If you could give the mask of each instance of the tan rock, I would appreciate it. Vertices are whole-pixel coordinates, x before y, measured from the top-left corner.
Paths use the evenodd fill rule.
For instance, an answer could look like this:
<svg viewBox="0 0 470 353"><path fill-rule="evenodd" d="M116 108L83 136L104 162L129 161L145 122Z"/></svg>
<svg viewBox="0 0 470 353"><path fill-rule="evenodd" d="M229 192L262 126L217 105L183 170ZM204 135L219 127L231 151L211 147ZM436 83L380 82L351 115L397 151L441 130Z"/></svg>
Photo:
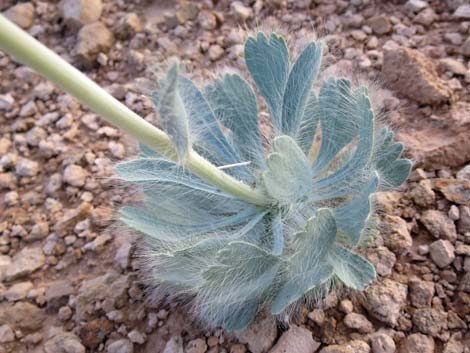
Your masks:
<svg viewBox="0 0 470 353"><path fill-rule="evenodd" d="M371 18L367 20L366 24L370 27L374 33L380 35L388 33L392 30L392 25L388 17L388 16L379 15Z"/></svg>
<svg viewBox="0 0 470 353"><path fill-rule="evenodd" d="M443 193L446 199L452 202L459 204L466 205L470 205L470 181L465 180L453 179L435 179L433 182L433 187Z"/></svg>
<svg viewBox="0 0 470 353"><path fill-rule="evenodd" d="M60 4L60 9L65 22L69 26L76 27L80 27L87 24L97 21L100 17L102 12L103 6L101 0L62 0Z"/></svg>
<svg viewBox="0 0 470 353"><path fill-rule="evenodd" d="M44 311L40 309L36 306L30 303L26 302L19 302L13 305L9 304L5 304L0 307L0 325L6 324L10 325L13 329L20 329L26 331L33 331L37 330L42 327L45 317Z"/></svg>
<svg viewBox="0 0 470 353"><path fill-rule="evenodd" d="M449 111L438 117L433 116L438 120L428 120L422 119L414 128L407 131L403 129L397 133L397 138L404 143L409 154L415 162L415 167L421 167L425 169L442 169L443 166L454 167L460 167L470 161L470 127L470 104L462 102L453 105Z"/></svg>
<svg viewBox="0 0 470 353"><path fill-rule="evenodd" d="M114 40L112 32L103 24L100 21L85 25L79 32L78 35L78 42L76 48L76 52L78 57L85 62L89 63L95 60L100 52L107 53L113 44Z"/></svg>
<svg viewBox="0 0 470 353"><path fill-rule="evenodd" d="M453 95L449 89L439 77L434 63L416 50L402 47L395 50L386 50L384 54L384 62L382 72L383 77L387 84L399 94L407 97L419 103L426 104L438 104L449 101Z"/></svg>
<svg viewBox="0 0 470 353"><path fill-rule="evenodd" d="M13 22L23 29L27 29L32 26L34 18L35 9L33 4L30 2L26 2L24 3L19 3L11 7L6 11L4 13L5 17L6 17Z"/></svg>

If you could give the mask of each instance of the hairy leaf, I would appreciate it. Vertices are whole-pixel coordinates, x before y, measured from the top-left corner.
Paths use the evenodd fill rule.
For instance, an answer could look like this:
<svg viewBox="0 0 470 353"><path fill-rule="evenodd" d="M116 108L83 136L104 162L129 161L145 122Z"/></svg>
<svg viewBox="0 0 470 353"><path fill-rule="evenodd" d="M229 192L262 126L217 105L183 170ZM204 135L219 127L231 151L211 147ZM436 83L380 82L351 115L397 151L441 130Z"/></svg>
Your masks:
<svg viewBox="0 0 470 353"><path fill-rule="evenodd" d="M258 115L256 99L253 91L246 81L238 75L234 74L227 74L222 79L207 87L205 93L215 114L225 127L231 130L233 141L241 156L244 161L250 161L256 169L265 165L258 122Z"/></svg>
<svg viewBox="0 0 470 353"><path fill-rule="evenodd" d="M361 256L341 246L336 245L333 250L329 254L329 262L334 270L334 274L348 287L358 290L362 290L376 278L376 273L373 265Z"/></svg>
<svg viewBox="0 0 470 353"><path fill-rule="evenodd" d="M288 49L284 38L274 33L273 32L268 39L264 33L259 32L256 37L249 37L245 45L245 60L249 71L261 94L264 98L270 110L274 126L280 131L282 128L282 107L285 88L287 83L290 65Z"/></svg>
<svg viewBox="0 0 470 353"><path fill-rule="evenodd" d="M321 62L322 50L322 45L319 43L310 43L299 56L292 68L289 75L283 98L282 121L282 133L295 137L304 113L305 107L310 94L313 83L319 71Z"/></svg>
<svg viewBox="0 0 470 353"><path fill-rule="evenodd" d="M257 310L259 300L275 278L279 265L279 259L258 247L246 242L233 242L218 252L217 259L220 264L209 267L203 274L205 282L202 289L202 295L206 295L217 299L208 307L202 307L201 311L207 311L207 316L213 316L214 324L223 326L230 331L243 329L253 320Z"/></svg>
<svg viewBox="0 0 470 353"><path fill-rule="evenodd" d="M178 155L180 159L184 159L190 148L189 127L188 116L180 94L178 82L178 64L175 63L168 72L166 77L162 85L161 92L159 93L160 99L158 110L164 127L174 144Z"/></svg>
<svg viewBox="0 0 470 353"><path fill-rule="evenodd" d="M337 230L333 212L329 209L321 209L317 211L316 216L309 220L304 231L296 235L293 245L294 255L290 258L286 270L285 281L276 295L271 307L272 314L278 314L283 311L286 307L300 298L307 292L324 283L330 278L333 272L333 267L326 261L328 253L330 252L334 245Z"/></svg>
<svg viewBox="0 0 470 353"><path fill-rule="evenodd" d="M364 189L350 201L344 205L335 209L336 222L340 232L346 235L348 245L353 246L357 245L360 239L361 233L371 212L371 205L370 196L377 190L378 182L378 176L375 174Z"/></svg>
<svg viewBox="0 0 470 353"><path fill-rule="evenodd" d="M264 185L269 195L281 203L287 203L294 202L305 197L307 193L311 190L312 182L312 177L309 165L305 155L302 151L296 144L293 139L287 136L280 136L274 139L272 152L267 159L268 170L264 172L263 177Z"/></svg>

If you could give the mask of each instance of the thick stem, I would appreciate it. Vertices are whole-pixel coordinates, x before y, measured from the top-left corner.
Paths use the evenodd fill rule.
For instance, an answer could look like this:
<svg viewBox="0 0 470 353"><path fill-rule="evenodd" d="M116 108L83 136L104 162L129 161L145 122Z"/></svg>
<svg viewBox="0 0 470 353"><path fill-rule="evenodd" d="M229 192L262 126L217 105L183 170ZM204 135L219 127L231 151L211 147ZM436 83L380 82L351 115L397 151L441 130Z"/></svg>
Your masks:
<svg viewBox="0 0 470 353"><path fill-rule="evenodd" d="M82 73L46 47L5 18L0 14L0 49L11 55L20 62L30 67L76 98L83 104L94 111L107 121L117 126L144 144L172 159L176 158L175 149L168 135L133 112ZM267 203L266 197L256 190L221 171L194 151L189 154L184 166L203 180L220 189L252 204L263 205Z"/></svg>

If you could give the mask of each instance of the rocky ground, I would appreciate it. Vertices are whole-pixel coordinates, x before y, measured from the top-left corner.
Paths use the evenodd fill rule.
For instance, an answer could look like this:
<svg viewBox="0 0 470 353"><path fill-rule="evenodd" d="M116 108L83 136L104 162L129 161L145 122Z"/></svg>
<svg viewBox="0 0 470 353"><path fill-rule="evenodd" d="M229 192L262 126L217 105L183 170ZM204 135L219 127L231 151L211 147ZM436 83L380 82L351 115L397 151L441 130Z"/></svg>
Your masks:
<svg viewBox="0 0 470 353"><path fill-rule="evenodd" d="M368 257L376 264L380 279L363 293L336 292L314 308L306 308L299 319L288 327L279 327L271 317L262 318L247 331L232 336L221 330L207 332L196 325L176 303L149 304L132 256L134 236L117 226L113 219L119 206L133 197L112 179L111 165L133 153L133 144L120 132L80 106L76 101L7 56L0 54L0 352L80 353L85 352L130 353L134 352L171 353L368 353L470 353L470 92L470 6L466 0L391 1L369 0L301 0L203 1L197 2L100 0L22 1L0 0L0 11L72 63L76 65L139 114L153 122L154 116L150 101L142 92L152 85L153 74L167 58L177 53L190 72L200 77L210 77L217 66L243 67L244 29L255 29L258 25L288 29L290 38L306 39L314 27L328 45L325 64L375 82L392 91L380 90L375 100L382 101L384 119L397 129L399 138L407 144L407 154L417 162L411 178L401 190L378 195L382 231Z"/></svg>

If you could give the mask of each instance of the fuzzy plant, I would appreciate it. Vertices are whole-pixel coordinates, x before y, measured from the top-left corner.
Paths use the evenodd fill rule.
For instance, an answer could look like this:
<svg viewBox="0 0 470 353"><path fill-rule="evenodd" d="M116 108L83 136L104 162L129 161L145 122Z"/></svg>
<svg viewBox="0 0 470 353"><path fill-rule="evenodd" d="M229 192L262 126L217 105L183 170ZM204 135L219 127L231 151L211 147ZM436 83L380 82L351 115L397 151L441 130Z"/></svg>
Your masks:
<svg viewBox="0 0 470 353"><path fill-rule="evenodd" d="M357 253L357 248L369 241L374 221L372 196L375 192L400 186L408 176L411 165L409 160L401 159L403 144L392 142L393 133L387 128L377 126L366 86L355 87L346 78L330 77L317 84L322 55L322 45L319 41L308 44L295 59L291 58L284 38L274 33L267 35L261 32L245 41L245 60L249 73L270 113L273 133L266 137L259 129L259 100L250 84L238 74L228 74L200 89L188 78L181 74L177 63L173 64L152 97L164 128L176 147L178 158L173 161L143 145L138 158L117 165L115 169L121 179L141 186L144 199L140 205L124 207L121 211L121 221L146 237L145 263L150 282L159 285L158 290L168 294L193 298L194 313L207 324L236 331L248 327L260 310L268 310L273 314L281 314L301 299L316 298L338 283L360 291L377 276L373 265ZM228 174L249 185L262 196L260 203L249 202L203 181L184 167L184 160L192 149Z"/></svg>
<svg viewBox="0 0 470 353"><path fill-rule="evenodd" d="M291 58L284 38L274 33L267 35L261 32L247 40L245 46L245 61L255 89L240 75L228 74L200 89L188 78L181 74L177 63L172 65L152 97L165 132L142 119L58 56L0 15L0 48L49 79L106 119L140 141L141 151L137 158L117 165L115 169L121 179L139 187L144 199L138 204L121 208L121 219L127 226L141 234L145 240L145 272L150 284L157 286L160 293L174 297L190 298L194 314L211 327L223 327L230 331L245 329L262 310L281 316L301 302L319 298L336 285L341 284L354 290L362 290L377 276L373 265L357 252L374 236L374 192L396 188L406 180L412 163L402 158L403 144L393 142L393 134L387 127L379 126L365 86L356 86L343 77L328 77L318 82L323 47L319 41L307 44L296 58ZM271 129L259 129L259 105L270 112Z"/></svg>

